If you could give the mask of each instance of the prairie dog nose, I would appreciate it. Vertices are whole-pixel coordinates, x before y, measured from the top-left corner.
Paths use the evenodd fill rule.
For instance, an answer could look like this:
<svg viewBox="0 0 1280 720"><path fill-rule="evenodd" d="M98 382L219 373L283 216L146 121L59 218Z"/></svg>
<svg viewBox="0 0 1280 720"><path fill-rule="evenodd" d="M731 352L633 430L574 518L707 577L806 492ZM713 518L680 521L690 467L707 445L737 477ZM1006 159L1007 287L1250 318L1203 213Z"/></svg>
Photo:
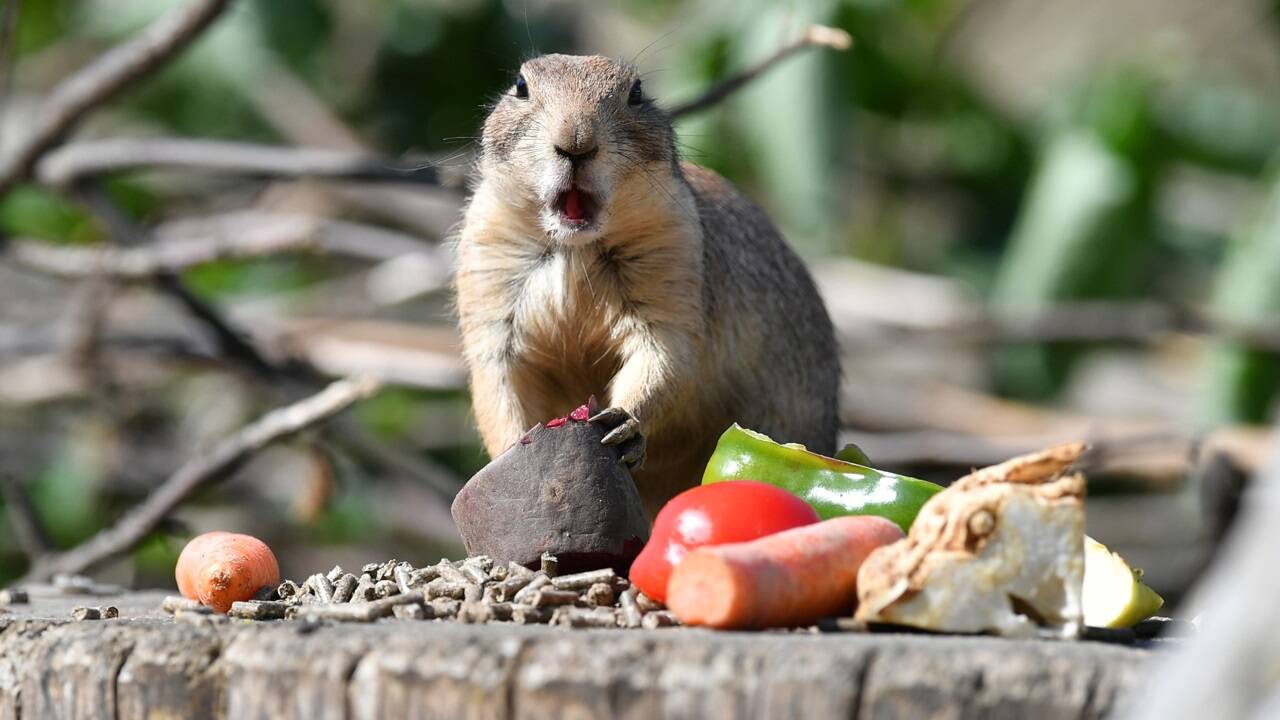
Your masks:
<svg viewBox="0 0 1280 720"><path fill-rule="evenodd" d="M598 153L599 146L593 143L589 148L576 152L559 145L554 146L557 154L568 159L575 166L592 158Z"/></svg>
<svg viewBox="0 0 1280 720"><path fill-rule="evenodd" d="M576 165L591 159L597 154L599 147L594 129L589 122L566 122L553 142L554 148L557 154L570 160L572 164Z"/></svg>

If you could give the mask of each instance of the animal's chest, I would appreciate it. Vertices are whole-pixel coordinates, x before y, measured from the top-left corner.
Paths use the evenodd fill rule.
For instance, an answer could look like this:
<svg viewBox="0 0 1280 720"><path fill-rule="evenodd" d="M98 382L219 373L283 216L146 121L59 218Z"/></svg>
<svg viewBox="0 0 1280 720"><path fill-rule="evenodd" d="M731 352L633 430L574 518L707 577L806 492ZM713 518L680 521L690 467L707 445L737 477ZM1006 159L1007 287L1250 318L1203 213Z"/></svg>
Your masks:
<svg viewBox="0 0 1280 720"><path fill-rule="evenodd" d="M611 364L608 356L615 353L616 340L627 317L628 289L597 252L587 248L549 253L532 266L518 289L514 327L519 345L524 347L527 353L546 359L556 358L567 366Z"/></svg>

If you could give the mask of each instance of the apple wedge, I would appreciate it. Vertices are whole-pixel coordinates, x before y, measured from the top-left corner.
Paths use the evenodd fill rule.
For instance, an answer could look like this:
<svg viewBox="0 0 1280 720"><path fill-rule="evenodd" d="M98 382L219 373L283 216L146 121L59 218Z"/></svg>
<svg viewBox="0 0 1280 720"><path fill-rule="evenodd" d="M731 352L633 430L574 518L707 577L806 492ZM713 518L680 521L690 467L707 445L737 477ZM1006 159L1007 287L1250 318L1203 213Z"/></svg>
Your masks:
<svg viewBox="0 0 1280 720"><path fill-rule="evenodd" d="M1083 613L1085 623L1090 626L1112 628L1127 628L1152 615L1163 606L1163 598L1141 581L1141 572L1130 567L1124 559L1093 538L1085 537L1085 568L1083 590Z"/></svg>

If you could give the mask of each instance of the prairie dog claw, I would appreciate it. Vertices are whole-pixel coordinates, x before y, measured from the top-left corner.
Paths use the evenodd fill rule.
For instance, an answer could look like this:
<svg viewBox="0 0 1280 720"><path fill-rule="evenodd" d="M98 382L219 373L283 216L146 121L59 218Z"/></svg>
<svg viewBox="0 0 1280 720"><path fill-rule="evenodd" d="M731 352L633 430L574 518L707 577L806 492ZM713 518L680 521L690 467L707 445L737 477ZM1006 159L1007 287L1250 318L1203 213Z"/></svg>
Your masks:
<svg viewBox="0 0 1280 720"><path fill-rule="evenodd" d="M589 422L602 424L611 430L601 439L601 444L608 446L618 446L620 452L619 463L633 470L641 466L645 458L645 440L638 421L626 409L619 407L609 407L588 418Z"/></svg>
<svg viewBox="0 0 1280 720"><path fill-rule="evenodd" d="M620 445L628 440L640 435L639 422L633 418L628 417L624 422L611 430L602 438L601 443L605 445Z"/></svg>
<svg viewBox="0 0 1280 720"><path fill-rule="evenodd" d="M630 413L621 407L611 407L600 411L589 417L588 421L594 423L599 423L609 427L615 427L631 418Z"/></svg>

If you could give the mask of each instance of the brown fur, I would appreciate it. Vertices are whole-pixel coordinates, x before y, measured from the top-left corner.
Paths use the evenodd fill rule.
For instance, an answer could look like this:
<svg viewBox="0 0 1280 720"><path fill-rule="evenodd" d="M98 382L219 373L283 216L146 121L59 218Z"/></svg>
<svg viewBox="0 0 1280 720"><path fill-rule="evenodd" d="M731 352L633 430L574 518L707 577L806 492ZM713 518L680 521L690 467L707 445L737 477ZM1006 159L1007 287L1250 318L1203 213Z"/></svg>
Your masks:
<svg viewBox="0 0 1280 720"><path fill-rule="evenodd" d="M640 420L648 442L647 460L635 477L651 516L671 495L696 484L718 437L732 421L828 453L834 451L839 367L831 323L808 273L761 210L714 172L677 160L669 118L651 103L627 104L635 69L601 57L543 56L522 67L530 97L502 96L485 123L478 188L468 206L459 242L456 285L461 329L479 427L488 452L501 453L535 423L566 413L594 393L602 406L622 406ZM548 218L548 204L569 177L600 199L599 219L588 232L568 232ZM577 169L554 151L556 145L582 150L598 144L599 153Z"/></svg>

